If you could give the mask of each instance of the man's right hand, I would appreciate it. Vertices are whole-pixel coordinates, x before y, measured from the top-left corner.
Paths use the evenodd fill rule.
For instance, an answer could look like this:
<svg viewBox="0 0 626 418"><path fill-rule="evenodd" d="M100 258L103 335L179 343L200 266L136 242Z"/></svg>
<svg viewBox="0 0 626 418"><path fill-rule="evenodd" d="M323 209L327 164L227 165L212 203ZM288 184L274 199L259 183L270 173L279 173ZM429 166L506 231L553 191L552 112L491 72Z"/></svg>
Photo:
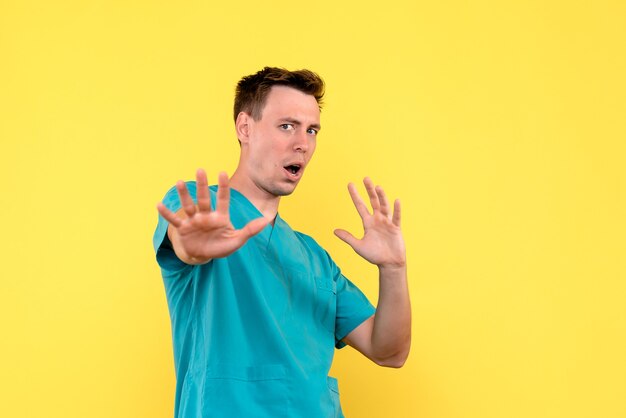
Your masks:
<svg viewBox="0 0 626 418"><path fill-rule="evenodd" d="M193 201L184 182L179 180L176 185L182 208L178 212L174 213L165 207L162 202L157 205L158 212L169 222L168 235L176 254L183 262L193 265L205 264L212 259L228 256L245 244L248 239L258 233L270 222L263 217L252 220L243 229L235 230L230 221L229 210L230 192L228 175L222 171L218 177L218 187L215 211L212 209L206 174L203 169L199 169L196 174L197 186L197 206Z"/></svg>

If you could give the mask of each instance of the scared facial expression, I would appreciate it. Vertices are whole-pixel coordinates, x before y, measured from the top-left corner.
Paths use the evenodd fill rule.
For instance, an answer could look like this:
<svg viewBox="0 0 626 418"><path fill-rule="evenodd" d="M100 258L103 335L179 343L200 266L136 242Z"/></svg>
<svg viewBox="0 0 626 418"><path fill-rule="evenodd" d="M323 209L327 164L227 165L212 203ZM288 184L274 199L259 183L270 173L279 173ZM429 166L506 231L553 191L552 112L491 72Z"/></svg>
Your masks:
<svg viewBox="0 0 626 418"><path fill-rule="evenodd" d="M317 133L320 129L320 112L318 104L314 97L293 88L284 86L273 86L268 94L260 119L256 121L248 114L240 114L238 118L237 129L242 148L240 164L253 184L262 191L274 196L282 196L291 194L299 182L315 150Z"/></svg>

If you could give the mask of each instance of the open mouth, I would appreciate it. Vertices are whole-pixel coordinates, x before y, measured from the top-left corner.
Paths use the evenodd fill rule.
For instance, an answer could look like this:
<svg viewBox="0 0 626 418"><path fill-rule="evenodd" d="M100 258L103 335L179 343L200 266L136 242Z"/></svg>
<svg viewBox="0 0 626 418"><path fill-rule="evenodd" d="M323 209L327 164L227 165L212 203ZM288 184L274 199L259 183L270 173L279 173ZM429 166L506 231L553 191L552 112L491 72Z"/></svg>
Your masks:
<svg viewBox="0 0 626 418"><path fill-rule="evenodd" d="M301 165L297 164L294 164L286 166L284 168L293 175L297 175L301 169Z"/></svg>

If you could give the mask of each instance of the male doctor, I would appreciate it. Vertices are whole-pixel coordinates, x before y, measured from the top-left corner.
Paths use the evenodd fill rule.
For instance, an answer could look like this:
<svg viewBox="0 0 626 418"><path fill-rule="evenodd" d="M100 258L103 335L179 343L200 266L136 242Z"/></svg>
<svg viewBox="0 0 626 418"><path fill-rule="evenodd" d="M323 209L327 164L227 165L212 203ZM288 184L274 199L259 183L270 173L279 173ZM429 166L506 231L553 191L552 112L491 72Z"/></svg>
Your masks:
<svg viewBox="0 0 626 418"><path fill-rule="evenodd" d="M319 75L307 70L289 71L284 69L267 67L255 74L242 78L237 85L234 114L236 131L240 144L239 165L230 179L223 172L218 175L218 185L209 187L204 170L198 170L195 182L178 182L158 205L159 220L154 237L154 246L163 277L171 319L177 380L175 417L252 417L256 418L301 417L342 417L337 380L328 375L335 349L350 345L380 366L401 367L408 357L411 335L411 317L407 280L405 247L400 226L400 202L390 203L382 188L366 177L364 181L371 211L352 183L347 187L365 229L360 240L345 230L334 230L335 234L379 270L379 300L375 308L355 285L345 277L326 251L309 236L293 230L277 213L281 198L293 192L304 174L316 148L316 140L321 128L320 111L325 85ZM332 198L325 202L321 198L318 204L332 204Z"/></svg>

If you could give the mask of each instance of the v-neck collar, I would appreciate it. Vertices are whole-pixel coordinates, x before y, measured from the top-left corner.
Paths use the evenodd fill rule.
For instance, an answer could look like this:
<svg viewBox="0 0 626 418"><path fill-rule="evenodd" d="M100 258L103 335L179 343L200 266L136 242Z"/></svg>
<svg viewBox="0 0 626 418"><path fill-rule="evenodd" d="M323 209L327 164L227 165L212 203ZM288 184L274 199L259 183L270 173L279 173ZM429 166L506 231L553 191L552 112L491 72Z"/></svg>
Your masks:
<svg viewBox="0 0 626 418"><path fill-rule="evenodd" d="M237 190L233 188L230 189L231 195L231 200L235 201L242 206L245 210L238 213L242 218L243 223L234 227L242 228L250 221L259 217L263 217L263 215L260 211L247 197ZM262 238L266 244L266 248L268 249L276 228L282 228L284 222L277 211L273 225L270 223L257 235ZM233 214L231 212L231 220Z"/></svg>

